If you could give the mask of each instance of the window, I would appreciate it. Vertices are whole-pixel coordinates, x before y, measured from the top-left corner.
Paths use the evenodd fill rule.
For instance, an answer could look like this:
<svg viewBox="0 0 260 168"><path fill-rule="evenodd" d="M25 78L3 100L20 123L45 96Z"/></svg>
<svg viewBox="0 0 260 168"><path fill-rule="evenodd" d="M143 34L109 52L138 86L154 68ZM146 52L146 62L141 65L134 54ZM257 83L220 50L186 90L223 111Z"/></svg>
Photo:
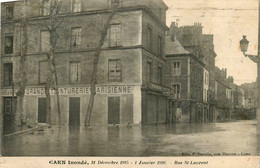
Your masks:
<svg viewBox="0 0 260 168"><path fill-rule="evenodd" d="M181 90L181 85L179 84L174 84L173 83L172 88L174 92L174 95L178 98L180 98Z"/></svg>
<svg viewBox="0 0 260 168"><path fill-rule="evenodd" d="M79 62L70 62L70 82L73 83L79 83L81 80L81 63Z"/></svg>
<svg viewBox="0 0 260 168"><path fill-rule="evenodd" d="M75 12L80 12L81 10L81 0L72 0L72 11Z"/></svg>
<svg viewBox="0 0 260 168"><path fill-rule="evenodd" d="M122 80L122 74L121 76L122 72L121 61L120 59L116 59L114 60L109 60L109 66L108 64L109 70L109 82L121 82Z"/></svg>
<svg viewBox="0 0 260 168"><path fill-rule="evenodd" d="M160 56L162 56L163 52L162 54L163 49L162 51L163 46L161 45L163 45L162 42L162 37L160 36L158 36L157 43L158 49L157 47L158 51L157 51Z"/></svg>
<svg viewBox="0 0 260 168"><path fill-rule="evenodd" d="M41 51L49 51L50 49L50 35L49 31L41 31Z"/></svg>
<svg viewBox="0 0 260 168"><path fill-rule="evenodd" d="M72 32L71 30L72 36L71 43L73 47L79 47L77 46L81 45L81 28L72 28Z"/></svg>
<svg viewBox="0 0 260 168"><path fill-rule="evenodd" d="M11 35L7 34L5 37L5 54L12 54L13 52L13 35Z"/></svg>
<svg viewBox="0 0 260 168"><path fill-rule="evenodd" d="M172 62L172 75L175 76L180 76L181 74L181 63L179 62Z"/></svg>
<svg viewBox="0 0 260 168"><path fill-rule="evenodd" d="M114 5L117 6L121 4L121 0L108 0L108 5L110 6Z"/></svg>
<svg viewBox="0 0 260 168"><path fill-rule="evenodd" d="M148 82L152 82L152 62L148 61L147 64L147 80Z"/></svg>
<svg viewBox="0 0 260 168"><path fill-rule="evenodd" d="M205 84L208 85L209 83L209 74L205 72Z"/></svg>
<svg viewBox="0 0 260 168"><path fill-rule="evenodd" d="M47 16L50 15L50 4L49 0L42 0L42 14L43 16Z"/></svg>
<svg viewBox="0 0 260 168"><path fill-rule="evenodd" d="M151 27L148 26L147 35L147 43L149 48L152 49L153 44L152 41L152 31Z"/></svg>
<svg viewBox="0 0 260 168"><path fill-rule="evenodd" d="M40 61L39 64L39 84L43 84L47 83L47 72L48 70L47 65L47 61Z"/></svg>
<svg viewBox="0 0 260 168"><path fill-rule="evenodd" d="M109 46L112 47L119 46L121 42L121 25L119 24L112 24L114 25L110 25L109 32Z"/></svg>
<svg viewBox="0 0 260 168"><path fill-rule="evenodd" d="M226 90L226 97L227 99L231 99L231 90L227 89Z"/></svg>
<svg viewBox="0 0 260 168"><path fill-rule="evenodd" d="M4 86L12 86L13 82L13 64L11 63L5 63L4 66Z"/></svg>
<svg viewBox="0 0 260 168"><path fill-rule="evenodd" d="M206 97L208 97L207 94L207 89L204 89L204 100L206 103L208 98Z"/></svg>
<svg viewBox="0 0 260 168"><path fill-rule="evenodd" d="M162 9L160 7L158 13L159 11L159 18L162 19Z"/></svg>
<svg viewBox="0 0 260 168"><path fill-rule="evenodd" d="M162 67L160 66L158 66L157 78L157 82L160 86L162 83Z"/></svg>
<svg viewBox="0 0 260 168"><path fill-rule="evenodd" d="M13 14L14 8L10 6L9 6L7 7L6 8L6 18L8 19L12 19L13 18Z"/></svg>

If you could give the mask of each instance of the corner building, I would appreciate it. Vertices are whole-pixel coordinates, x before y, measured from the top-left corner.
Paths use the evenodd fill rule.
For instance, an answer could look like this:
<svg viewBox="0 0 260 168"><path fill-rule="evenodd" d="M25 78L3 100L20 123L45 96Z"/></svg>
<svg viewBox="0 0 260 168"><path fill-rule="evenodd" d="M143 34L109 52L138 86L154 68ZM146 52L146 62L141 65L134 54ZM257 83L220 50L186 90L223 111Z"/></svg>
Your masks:
<svg viewBox="0 0 260 168"><path fill-rule="evenodd" d="M127 1L119 1L119 9L112 19L99 59L95 101L91 124L96 125L119 124L166 123L169 98L164 94L168 89L164 81L165 56L164 51L164 39L167 28L166 23L166 14L167 6L160 0L129 0ZM1 108L6 128L18 125L20 121L26 121L32 124L46 123L45 88L47 70L47 55L50 35L45 25L49 18L49 0L40 0L40 4L34 0L27 0L28 23L27 27L28 41L28 49L25 62L27 84L24 102L24 114L16 114L14 106L16 97L16 92L19 87L18 79L19 69L19 57L21 53L21 20L23 1L2 3L2 15L1 35L2 39L1 62L2 67L1 81ZM61 124L84 124L90 93L90 85L94 59L94 55L102 29L111 10L111 4L114 0L64 0L60 12L63 21L58 30L59 39L57 44L56 57L56 65L58 78L61 109L62 117ZM53 90L50 90L52 107L51 124L57 124L58 119Z"/></svg>

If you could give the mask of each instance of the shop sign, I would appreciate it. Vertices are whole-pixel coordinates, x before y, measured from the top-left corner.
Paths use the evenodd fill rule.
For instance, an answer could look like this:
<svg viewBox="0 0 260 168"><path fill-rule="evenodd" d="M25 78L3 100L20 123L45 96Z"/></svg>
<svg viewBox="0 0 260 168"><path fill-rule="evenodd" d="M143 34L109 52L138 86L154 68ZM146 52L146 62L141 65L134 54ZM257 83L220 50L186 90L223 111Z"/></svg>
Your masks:
<svg viewBox="0 0 260 168"><path fill-rule="evenodd" d="M96 89L96 94L129 94L133 93L133 86L123 85L125 86L97 86ZM58 88L59 94L60 95L86 95L90 94L90 87L61 87L63 88ZM44 97L45 93L45 88L27 88L25 91L25 95L39 95L37 96L43 95ZM14 96L17 91L17 89L14 90L10 89L2 89L0 90L1 96L12 96L12 95L14 91ZM50 95L54 95L55 94L55 90L51 89L50 91Z"/></svg>

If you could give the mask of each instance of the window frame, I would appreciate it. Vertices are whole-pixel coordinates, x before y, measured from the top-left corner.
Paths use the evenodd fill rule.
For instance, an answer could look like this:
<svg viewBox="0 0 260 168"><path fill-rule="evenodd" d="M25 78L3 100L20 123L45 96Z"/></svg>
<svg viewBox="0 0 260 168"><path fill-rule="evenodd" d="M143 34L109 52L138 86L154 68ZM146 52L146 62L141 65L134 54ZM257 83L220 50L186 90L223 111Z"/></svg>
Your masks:
<svg viewBox="0 0 260 168"><path fill-rule="evenodd" d="M108 42L109 40L108 44L109 42L108 46L111 47L118 47L122 46L122 27L121 23L112 23L114 24L110 24L108 31L108 39L109 37ZM114 43L111 37L112 36L111 29L112 26L118 26L116 30L116 35L115 44L112 43Z"/></svg>
<svg viewBox="0 0 260 168"><path fill-rule="evenodd" d="M158 55L162 57L163 55L163 41L162 36L158 35L157 44L157 51Z"/></svg>
<svg viewBox="0 0 260 168"><path fill-rule="evenodd" d="M41 30L40 33L40 52L48 52L49 51L51 46L50 41L50 32L47 30ZM42 33L44 32L48 32L49 36L48 40L48 44L45 45L49 45L49 46L48 50L43 50L44 46L43 48L43 43L42 39L43 41Z"/></svg>
<svg viewBox="0 0 260 168"><path fill-rule="evenodd" d="M176 94L177 95L177 99L181 97L181 83L172 83L171 85L174 92L174 96ZM176 85L177 86L178 84L179 88L179 94L176 93L174 85L175 86Z"/></svg>
<svg viewBox="0 0 260 168"><path fill-rule="evenodd" d="M112 4L116 3L115 2L115 0L108 0L107 3L108 7L112 7ZM117 7L121 7L122 5L122 0L117 0L118 2L118 3Z"/></svg>
<svg viewBox="0 0 260 168"><path fill-rule="evenodd" d="M147 25L147 45L150 50L153 50L153 31L151 26L149 25Z"/></svg>
<svg viewBox="0 0 260 168"><path fill-rule="evenodd" d="M77 0L71 0L71 11L74 13L82 12L82 0L79 0L79 4L76 3ZM76 11L75 10L75 5L79 5L79 7L80 9Z"/></svg>
<svg viewBox="0 0 260 168"><path fill-rule="evenodd" d="M108 62L108 82L112 83L115 82L122 82L122 73L123 72L122 68L123 70L122 65L122 60L120 59L109 59ZM119 61L120 63L120 76L119 74L120 79L119 80L115 79L116 80L111 80L111 76L110 78L111 75L110 70L111 72L110 66L110 62L111 62L114 61L116 62L116 66L115 71L118 71L117 70L118 65L117 67ZM118 72L116 72L114 72L116 73Z"/></svg>
<svg viewBox="0 0 260 168"><path fill-rule="evenodd" d="M82 44L82 27L72 27L71 30L71 40L70 44L71 42L71 47L76 48L80 47ZM80 40L80 44L78 44L75 46L74 47L73 40L73 36L74 38L73 34L73 30L75 30L78 29L80 30L80 34L79 38Z"/></svg>
<svg viewBox="0 0 260 168"><path fill-rule="evenodd" d="M152 66L153 64L151 60L148 60L147 63L147 78L148 78L147 81L148 83L152 83L153 81L153 70ZM150 65L150 67L149 69L148 65ZM149 72L150 70L150 73L148 73Z"/></svg>
<svg viewBox="0 0 260 168"><path fill-rule="evenodd" d="M5 40L4 47L5 45L4 49L4 53L7 54L13 54L14 52L14 37L13 33L9 33L5 34L5 38L4 38ZM10 49L11 47L11 52L9 53L10 52L5 52L7 51L6 47L8 47L7 42L7 38L10 37L13 39L11 41L11 45Z"/></svg>
<svg viewBox="0 0 260 168"><path fill-rule="evenodd" d="M48 64L47 60L42 60L44 61L39 61L39 85L43 85L47 83L48 75L48 70L47 72L48 68ZM46 73L46 75L45 73L46 77L45 82L41 82L41 78L42 80L41 75L41 63L43 63L46 62L46 71L45 69Z"/></svg>
<svg viewBox="0 0 260 168"><path fill-rule="evenodd" d="M13 84L13 63L9 62L5 62L7 63L3 63L3 69L4 67L3 74L3 86L6 87L14 85ZM8 71L6 74L6 71L7 67L5 66L10 65L11 65L11 72ZM8 85L7 83L6 76L8 72Z"/></svg>
<svg viewBox="0 0 260 168"><path fill-rule="evenodd" d="M41 3L41 16L49 16L50 14L50 9L51 7L50 0L42 0ZM45 6L45 2L47 5L48 6Z"/></svg>
<svg viewBox="0 0 260 168"><path fill-rule="evenodd" d="M5 13L6 19L10 20L14 18L14 6L12 5L8 5L10 6L6 6L5 10L6 8L6 15ZM12 11L11 16L10 18L8 11L8 7L9 8L13 9L10 11Z"/></svg>
<svg viewBox="0 0 260 168"><path fill-rule="evenodd" d="M157 70L157 81L156 81L158 85L162 85L163 81L162 82L163 78L163 66L162 65L158 65Z"/></svg>
<svg viewBox="0 0 260 168"><path fill-rule="evenodd" d="M181 61L177 61L176 59L176 61L172 61L171 64L171 75L174 76L181 76ZM176 64L179 63L179 68L176 68L175 69L174 64ZM195 74L196 76L196 72L195 70ZM177 67L177 65L175 66Z"/></svg>
<svg viewBox="0 0 260 168"><path fill-rule="evenodd" d="M80 84L82 80L82 68L81 61L70 61L69 66L69 80L70 84ZM72 81L72 75L71 77L72 71L72 69L71 65L76 63L77 65L77 79L76 81ZM78 66L79 68L80 66L80 72L79 70Z"/></svg>

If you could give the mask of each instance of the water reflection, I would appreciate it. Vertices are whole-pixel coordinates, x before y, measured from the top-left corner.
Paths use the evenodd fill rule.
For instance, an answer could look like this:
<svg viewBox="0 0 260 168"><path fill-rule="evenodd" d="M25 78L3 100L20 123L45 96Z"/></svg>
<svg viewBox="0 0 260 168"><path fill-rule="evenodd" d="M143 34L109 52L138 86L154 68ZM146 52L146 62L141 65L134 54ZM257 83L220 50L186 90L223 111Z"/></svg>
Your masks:
<svg viewBox="0 0 260 168"><path fill-rule="evenodd" d="M190 124L156 125L132 126L128 127L124 126L98 127L94 126L90 128L80 127L72 127L64 126L60 128L58 127L52 127L52 131L47 131L21 134L16 136L4 137L3 155L32 156L175 156L179 156L184 152L234 152L232 153L248 152L253 155L257 154L256 147L259 152L259 135L256 140L256 134L255 123L252 121L242 121L244 122L208 124Z"/></svg>

